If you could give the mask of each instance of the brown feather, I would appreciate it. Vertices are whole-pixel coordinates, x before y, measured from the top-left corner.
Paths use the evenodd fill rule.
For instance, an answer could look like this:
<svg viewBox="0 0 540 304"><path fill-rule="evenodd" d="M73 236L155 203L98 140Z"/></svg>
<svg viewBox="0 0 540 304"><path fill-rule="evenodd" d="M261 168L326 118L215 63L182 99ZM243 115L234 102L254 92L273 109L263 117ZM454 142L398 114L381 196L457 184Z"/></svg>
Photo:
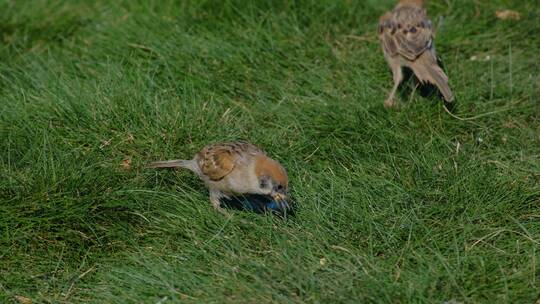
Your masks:
<svg viewBox="0 0 540 304"><path fill-rule="evenodd" d="M147 165L148 168L174 168L181 167L182 165L183 160L168 160L166 161L159 161L153 162Z"/></svg>
<svg viewBox="0 0 540 304"><path fill-rule="evenodd" d="M159 161L153 162L147 165L148 168L185 168L191 170L193 170L192 165L192 161L190 160L184 160L179 159L175 160Z"/></svg>
<svg viewBox="0 0 540 304"><path fill-rule="evenodd" d="M255 173L257 177L265 176L269 177L280 184L286 187L288 184L288 177L286 172L284 168L276 161L264 155L256 157L255 164Z"/></svg>
<svg viewBox="0 0 540 304"><path fill-rule="evenodd" d="M453 100L453 94L448 84L448 77L444 72L438 65L434 53L430 52L425 52L416 60L409 65L417 77L421 82L428 82L435 85L439 90L444 97L445 101L450 102Z"/></svg>
<svg viewBox="0 0 540 304"><path fill-rule="evenodd" d="M210 180L215 181L221 180L223 178L232 171L235 166L235 160L233 155L228 151L224 150L212 155L208 156L204 161L199 163L200 165L201 171L204 175L208 176Z"/></svg>
<svg viewBox="0 0 540 304"><path fill-rule="evenodd" d="M384 52L388 55L392 57L398 54L397 46L395 42L394 43L395 25L392 23L391 18L392 16L390 12L388 12L380 18L379 23L379 36L381 40Z"/></svg>
<svg viewBox="0 0 540 304"><path fill-rule="evenodd" d="M208 176L210 180L215 181L221 180L231 172L235 167L238 161L244 153L249 153L253 154L262 152L259 148L249 143L241 141L235 141L237 142L218 143L209 145L203 148L197 155L199 167L204 175Z"/></svg>

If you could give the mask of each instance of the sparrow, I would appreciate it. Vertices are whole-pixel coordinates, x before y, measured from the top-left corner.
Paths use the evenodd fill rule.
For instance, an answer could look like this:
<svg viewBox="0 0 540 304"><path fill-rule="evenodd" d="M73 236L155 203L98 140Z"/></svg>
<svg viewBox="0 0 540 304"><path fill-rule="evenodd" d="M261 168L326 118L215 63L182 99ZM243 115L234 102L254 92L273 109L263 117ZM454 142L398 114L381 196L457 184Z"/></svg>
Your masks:
<svg viewBox="0 0 540 304"><path fill-rule="evenodd" d="M234 196L251 195L270 195L276 202L285 204L288 198L288 175L283 166L277 161L269 157L263 150L248 142L242 141L234 141L232 142L214 143L206 146L190 160L173 160L152 162L147 167L154 168L183 168L194 172L205 183L209 190L210 202L217 211L227 214L221 207L221 199L229 199Z"/></svg>
<svg viewBox="0 0 540 304"><path fill-rule="evenodd" d="M453 101L453 94L448 84L448 77L438 65L435 51L434 38L432 23L428 18L422 0L400 0L394 9L386 13L380 17L378 30L383 52L386 60L393 73L393 79L394 85L389 95L384 104L387 108L394 106L394 99L397 88L403 79L402 68L404 66L410 68L422 84L426 82L436 85L447 103Z"/></svg>

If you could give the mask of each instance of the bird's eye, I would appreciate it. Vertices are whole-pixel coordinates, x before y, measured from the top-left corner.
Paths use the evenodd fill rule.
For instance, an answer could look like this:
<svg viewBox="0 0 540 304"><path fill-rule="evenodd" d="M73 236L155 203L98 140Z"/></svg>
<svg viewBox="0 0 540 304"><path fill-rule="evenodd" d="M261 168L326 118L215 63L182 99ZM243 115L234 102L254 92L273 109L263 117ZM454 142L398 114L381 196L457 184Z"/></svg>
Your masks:
<svg viewBox="0 0 540 304"><path fill-rule="evenodd" d="M284 187L281 185L277 185L276 189L279 191L282 191Z"/></svg>

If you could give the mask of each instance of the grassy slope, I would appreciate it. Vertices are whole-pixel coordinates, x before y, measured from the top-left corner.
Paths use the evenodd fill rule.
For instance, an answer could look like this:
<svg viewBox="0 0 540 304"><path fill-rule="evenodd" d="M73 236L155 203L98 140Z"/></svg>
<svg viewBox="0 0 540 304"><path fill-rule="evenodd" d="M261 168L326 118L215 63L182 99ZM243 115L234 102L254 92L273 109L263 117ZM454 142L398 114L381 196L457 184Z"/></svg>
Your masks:
<svg viewBox="0 0 540 304"><path fill-rule="evenodd" d="M160 300L213 303L296 302L411 302L535 302L540 296L540 208L539 35L540 9L536 1L432 1L428 9L438 27L437 44L458 99L457 116L477 118L464 122L446 115L437 99L411 95L405 85L400 111L386 111L381 105L392 83L375 35L377 18L393 1L310 1L246 4L242 1L194 1L180 5L169 1L111 4L106 1L71 2L57 1L5 1L0 3L0 101L0 302L12 302L17 294L29 297L38 302L83 302L154 303ZM301 207L297 217L287 221L240 212L228 220L213 212L203 186L191 173L144 170L143 165L150 160L190 156L207 142L238 138L249 139L283 162L290 172L294 194ZM523 12L521 21L502 21L494 18L494 10L507 7ZM124 159L132 160L131 171L121 168Z"/></svg>

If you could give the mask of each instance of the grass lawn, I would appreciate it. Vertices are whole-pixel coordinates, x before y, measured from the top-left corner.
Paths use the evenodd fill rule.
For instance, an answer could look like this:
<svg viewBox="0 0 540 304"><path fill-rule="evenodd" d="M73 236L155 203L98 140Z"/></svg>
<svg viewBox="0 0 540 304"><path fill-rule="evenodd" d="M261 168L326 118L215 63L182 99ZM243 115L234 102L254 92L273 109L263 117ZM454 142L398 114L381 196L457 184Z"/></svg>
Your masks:
<svg viewBox="0 0 540 304"><path fill-rule="evenodd" d="M447 113L436 96L421 97L410 80L401 87L398 110L387 110L382 106L393 80L382 54L376 33L378 17L394 5L393 1L310 0L300 1L35 1L0 1L0 303L74 303L536 303L540 296L540 7L536 0L429 0L428 11L437 29L437 49L456 95L455 118ZM209 142L244 138L261 147L287 167L299 211L294 218L283 219L237 211L229 220L212 210L205 187L191 172L146 170L143 166L151 160L190 157ZM495 11L509 8L522 14L519 20L496 18Z"/></svg>

